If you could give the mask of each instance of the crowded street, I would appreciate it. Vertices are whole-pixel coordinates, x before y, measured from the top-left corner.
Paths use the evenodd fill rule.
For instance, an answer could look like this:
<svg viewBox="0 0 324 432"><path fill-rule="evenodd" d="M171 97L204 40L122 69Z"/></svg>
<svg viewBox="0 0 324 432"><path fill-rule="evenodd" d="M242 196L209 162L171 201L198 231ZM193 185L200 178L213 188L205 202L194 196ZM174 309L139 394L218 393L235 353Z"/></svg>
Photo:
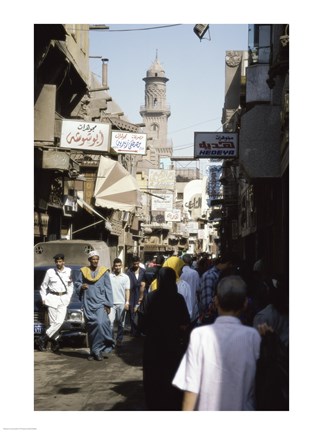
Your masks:
<svg viewBox="0 0 324 432"><path fill-rule="evenodd" d="M156 26L129 24L34 24L34 34L34 408L35 412L174 411L289 411L289 24L250 24L221 25L215 24L180 24ZM192 58L200 59L205 66L202 80L200 62L192 62ZM174 130L187 130L188 136L174 134ZM124 57L131 66L126 77ZM219 52L215 50L211 40L217 40Z"/></svg>
<svg viewBox="0 0 324 432"><path fill-rule="evenodd" d="M190 8L190 17L175 3L126 2L121 4L67 2L35 5L33 22L27 3L17 4L5 21L7 41L4 45L5 129L4 155L8 157L4 187L6 208L2 298L1 432L120 431L161 432L168 428L199 432L201 428L222 429L226 432L268 432L294 430L321 431L321 357L318 333L320 312L313 307L321 304L320 253L320 196L322 149L316 132L304 131L311 112L315 119L321 113L318 63L308 61L318 58L320 19L315 4L294 12L288 3L272 1L265 16L261 2L218 4L209 0ZM312 255L312 273L306 270L305 254ZM305 294L316 290L316 299L308 306Z"/></svg>

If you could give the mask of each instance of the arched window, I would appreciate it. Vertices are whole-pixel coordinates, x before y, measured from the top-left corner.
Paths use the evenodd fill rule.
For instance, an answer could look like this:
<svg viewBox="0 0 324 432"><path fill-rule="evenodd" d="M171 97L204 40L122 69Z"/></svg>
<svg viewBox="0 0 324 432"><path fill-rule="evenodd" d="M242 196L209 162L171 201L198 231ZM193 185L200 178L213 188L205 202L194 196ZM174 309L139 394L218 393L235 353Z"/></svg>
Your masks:
<svg viewBox="0 0 324 432"><path fill-rule="evenodd" d="M153 131L156 138L159 138L159 128L158 124L154 123L151 126L151 131Z"/></svg>

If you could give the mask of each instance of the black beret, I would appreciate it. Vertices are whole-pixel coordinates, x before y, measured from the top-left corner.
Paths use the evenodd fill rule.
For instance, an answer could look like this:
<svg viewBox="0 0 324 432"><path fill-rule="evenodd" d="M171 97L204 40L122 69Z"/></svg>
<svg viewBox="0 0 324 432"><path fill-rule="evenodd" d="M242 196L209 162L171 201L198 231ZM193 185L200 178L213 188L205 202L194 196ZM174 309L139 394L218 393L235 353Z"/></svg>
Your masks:
<svg viewBox="0 0 324 432"><path fill-rule="evenodd" d="M64 254L57 254L52 258L55 260L59 260L60 259L64 260Z"/></svg>

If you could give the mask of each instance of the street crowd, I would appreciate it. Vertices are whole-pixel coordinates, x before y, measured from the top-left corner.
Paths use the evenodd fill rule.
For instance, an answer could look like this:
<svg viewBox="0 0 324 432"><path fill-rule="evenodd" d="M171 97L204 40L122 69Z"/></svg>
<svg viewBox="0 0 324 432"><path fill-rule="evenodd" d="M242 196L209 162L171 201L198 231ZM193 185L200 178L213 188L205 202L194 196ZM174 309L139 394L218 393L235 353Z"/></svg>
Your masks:
<svg viewBox="0 0 324 432"><path fill-rule="evenodd" d="M43 352L50 341L53 352L59 352L60 331L72 293L76 292L82 302L90 350L88 361L103 361L115 347L122 345L126 318L130 320L130 330L133 337L144 338L143 359L143 384L147 410L162 411L188 410L215 411L289 410L289 291L287 275L268 275L266 263L262 257L249 270L234 253L226 252L213 259L206 254L196 257L190 254L166 256L158 255L144 265L138 256L133 256L130 267L124 268L121 258L115 258L111 270L101 264L99 251L91 251L88 256L89 265L81 268L78 276L73 282L70 268L65 265L63 253L54 256L55 267L48 270L41 286L41 297L48 310L49 325L44 336L40 338L38 349Z"/></svg>

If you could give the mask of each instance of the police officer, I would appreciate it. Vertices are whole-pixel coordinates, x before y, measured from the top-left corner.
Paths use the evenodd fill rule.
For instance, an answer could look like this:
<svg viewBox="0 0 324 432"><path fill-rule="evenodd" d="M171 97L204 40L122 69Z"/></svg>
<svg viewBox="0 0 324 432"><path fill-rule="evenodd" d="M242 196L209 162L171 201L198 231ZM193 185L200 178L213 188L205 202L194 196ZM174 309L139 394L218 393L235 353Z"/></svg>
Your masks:
<svg viewBox="0 0 324 432"><path fill-rule="evenodd" d="M70 301L73 291L73 283L71 275L71 269L64 266L64 254L56 254L53 258L55 262L55 268L48 269L40 288L40 292L43 304L48 307L48 313L50 325L46 331L45 335L40 338L38 349L45 352L48 341L52 342L51 343L52 352L58 352L59 346L59 331L64 321L66 315L67 307Z"/></svg>

